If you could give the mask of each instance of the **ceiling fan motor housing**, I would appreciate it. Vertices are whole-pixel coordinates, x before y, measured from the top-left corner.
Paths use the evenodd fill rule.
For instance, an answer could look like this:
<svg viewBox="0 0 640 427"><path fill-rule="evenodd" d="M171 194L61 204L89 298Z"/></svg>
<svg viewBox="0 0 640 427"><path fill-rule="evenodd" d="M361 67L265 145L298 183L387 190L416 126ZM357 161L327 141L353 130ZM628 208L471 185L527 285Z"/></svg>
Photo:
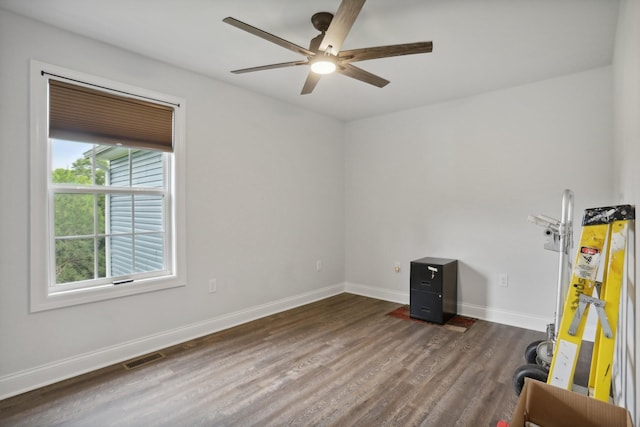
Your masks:
<svg viewBox="0 0 640 427"><path fill-rule="evenodd" d="M325 33L329 27L334 15L328 12L318 12L313 15L311 19L313 25L319 32Z"/></svg>

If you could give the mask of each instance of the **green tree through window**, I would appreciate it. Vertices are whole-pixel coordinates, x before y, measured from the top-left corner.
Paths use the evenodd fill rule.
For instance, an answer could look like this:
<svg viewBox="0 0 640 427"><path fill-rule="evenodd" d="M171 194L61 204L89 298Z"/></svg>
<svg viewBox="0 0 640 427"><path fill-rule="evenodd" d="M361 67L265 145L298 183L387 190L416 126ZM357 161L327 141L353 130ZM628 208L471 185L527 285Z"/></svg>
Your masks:
<svg viewBox="0 0 640 427"><path fill-rule="evenodd" d="M56 269L56 284L106 277L106 248L104 235L105 219L105 196L100 194L82 194L61 192L54 195L54 218ZM57 168L52 173L52 183L92 185L95 178L95 185L104 185L106 162L99 161L94 175L91 158L80 158L75 161L70 168Z"/></svg>

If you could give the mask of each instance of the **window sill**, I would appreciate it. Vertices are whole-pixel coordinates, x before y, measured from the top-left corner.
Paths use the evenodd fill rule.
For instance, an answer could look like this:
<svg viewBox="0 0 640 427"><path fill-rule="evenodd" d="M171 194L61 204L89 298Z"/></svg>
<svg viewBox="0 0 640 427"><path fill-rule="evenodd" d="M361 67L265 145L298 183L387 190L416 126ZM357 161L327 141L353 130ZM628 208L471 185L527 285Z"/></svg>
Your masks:
<svg viewBox="0 0 640 427"><path fill-rule="evenodd" d="M173 276L164 278L145 280L139 280L135 282L117 285L109 285L83 289L53 293L38 295L32 295L31 302L31 312L37 312L113 299L128 296L174 288L185 286L185 281Z"/></svg>

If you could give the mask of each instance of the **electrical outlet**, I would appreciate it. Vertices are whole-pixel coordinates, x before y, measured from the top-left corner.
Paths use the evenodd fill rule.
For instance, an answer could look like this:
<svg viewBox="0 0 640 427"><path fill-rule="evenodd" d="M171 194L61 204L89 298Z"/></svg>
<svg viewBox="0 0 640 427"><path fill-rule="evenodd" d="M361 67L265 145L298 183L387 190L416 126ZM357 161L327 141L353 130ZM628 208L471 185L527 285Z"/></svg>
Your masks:
<svg viewBox="0 0 640 427"><path fill-rule="evenodd" d="M209 280L209 293L213 293L217 292L217 279L214 278Z"/></svg>
<svg viewBox="0 0 640 427"><path fill-rule="evenodd" d="M394 266L394 270L397 274L398 273L401 271L401 266L400 262L395 262Z"/></svg>
<svg viewBox="0 0 640 427"><path fill-rule="evenodd" d="M503 287L508 287L508 277L507 273L500 273L498 276L498 286Z"/></svg>

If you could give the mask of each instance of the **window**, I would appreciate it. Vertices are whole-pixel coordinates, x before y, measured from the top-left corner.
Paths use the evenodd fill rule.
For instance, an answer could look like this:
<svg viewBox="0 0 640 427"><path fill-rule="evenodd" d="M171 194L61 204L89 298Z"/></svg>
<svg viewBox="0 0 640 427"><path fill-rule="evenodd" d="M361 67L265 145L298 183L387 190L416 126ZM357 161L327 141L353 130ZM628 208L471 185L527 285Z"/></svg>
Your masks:
<svg viewBox="0 0 640 427"><path fill-rule="evenodd" d="M32 61L31 209L31 311L37 311L185 285L186 276L184 257L184 191L182 143L182 124L184 120L184 100Z"/></svg>

